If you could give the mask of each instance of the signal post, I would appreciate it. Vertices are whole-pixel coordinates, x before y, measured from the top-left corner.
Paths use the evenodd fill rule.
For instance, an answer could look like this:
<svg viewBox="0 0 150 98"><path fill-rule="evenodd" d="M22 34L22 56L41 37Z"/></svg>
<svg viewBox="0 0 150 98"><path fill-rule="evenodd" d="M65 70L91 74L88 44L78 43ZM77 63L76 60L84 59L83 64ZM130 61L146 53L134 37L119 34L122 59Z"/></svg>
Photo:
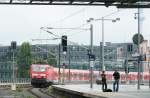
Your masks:
<svg viewBox="0 0 150 98"><path fill-rule="evenodd" d="M62 66L63 70L62 75L62 84L64 84L65 72L65 68L66 64L65 63L67 50L67 36L65 35L63 35L61 39L62 51L63 51L64 61Z"/></svg>

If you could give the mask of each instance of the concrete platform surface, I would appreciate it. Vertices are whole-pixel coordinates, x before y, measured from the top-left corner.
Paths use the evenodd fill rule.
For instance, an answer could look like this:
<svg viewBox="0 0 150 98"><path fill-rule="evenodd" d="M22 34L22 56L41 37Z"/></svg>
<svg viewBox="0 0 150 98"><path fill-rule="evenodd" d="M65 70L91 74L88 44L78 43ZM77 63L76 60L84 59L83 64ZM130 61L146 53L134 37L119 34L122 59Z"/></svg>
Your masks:
<svg viewBox="0 0 150 98"><path fill-rule="evenodd" d="M141 85L139 90L137 89L137 85L119 85L119 91L117 92L102 92L101 87L101 85L99 85L93 84L93 88L90 88L90 84L83 84L79 85L79 84L77 85L54 85L54 87L55 87L62 90L76 94L78 94L82 95L86 97L95 98L150 98L150 90L148 86L142 85ZM108 84L108 88L112 89L112 84Z"/></svg>

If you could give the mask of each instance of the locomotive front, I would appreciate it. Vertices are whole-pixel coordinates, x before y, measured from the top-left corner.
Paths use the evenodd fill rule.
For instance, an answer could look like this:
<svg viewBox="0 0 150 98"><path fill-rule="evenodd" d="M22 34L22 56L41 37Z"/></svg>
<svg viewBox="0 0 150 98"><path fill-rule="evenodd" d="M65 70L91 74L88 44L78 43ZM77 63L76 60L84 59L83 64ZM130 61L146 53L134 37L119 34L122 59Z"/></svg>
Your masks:
<svg viewBox="0 0 150 98"><path fill-rule="evenodd" d="M32 66L31 64L30 73L31 81L31 85L35 87L44 87L48 86L47 78L48 76L48 65L44 65L36 64L38 65L34 64Z"/></svg>

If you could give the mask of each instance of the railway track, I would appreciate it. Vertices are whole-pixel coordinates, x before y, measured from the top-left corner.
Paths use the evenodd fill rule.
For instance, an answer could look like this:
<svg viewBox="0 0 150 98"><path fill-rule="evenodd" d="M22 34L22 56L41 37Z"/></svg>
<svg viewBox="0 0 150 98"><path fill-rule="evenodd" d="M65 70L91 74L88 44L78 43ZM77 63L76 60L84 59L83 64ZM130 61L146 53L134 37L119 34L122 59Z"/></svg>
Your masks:
<svg viewBox="0 0 150 98"><path fill-rule="evenodd" d="M34 88L32 87L27 90L30 92L30 93L38 98L56 98L56 97L52 95L48 95L45 88Z"/></svg>

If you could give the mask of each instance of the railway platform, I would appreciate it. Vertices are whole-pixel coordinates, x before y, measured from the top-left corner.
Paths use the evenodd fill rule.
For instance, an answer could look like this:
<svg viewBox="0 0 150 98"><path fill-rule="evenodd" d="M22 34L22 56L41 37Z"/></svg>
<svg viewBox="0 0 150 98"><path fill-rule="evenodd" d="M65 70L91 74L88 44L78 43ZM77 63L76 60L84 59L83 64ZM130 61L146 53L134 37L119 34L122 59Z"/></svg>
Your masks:
<svg viewBox="0 0 150 98"><path fill-rule="evenodd" d="M76 85L72 84L74 85L53 85L54 89L56 89L63 92L63 93L67 93L69 94L83 96L80 98L149 98L150 94L150 90L148 85L141 85L139 90L138 91L136 83L135 85L129 85L131 84L126 85L126 84L119 85L119 91L117 92L102 92L101 87L101 85L94 84L92 89L91 87L90 89L90 84L81 84ZM108 84L108 88L112 89L113 84ZM72 96L71 98L73 98Z"/></svg>

